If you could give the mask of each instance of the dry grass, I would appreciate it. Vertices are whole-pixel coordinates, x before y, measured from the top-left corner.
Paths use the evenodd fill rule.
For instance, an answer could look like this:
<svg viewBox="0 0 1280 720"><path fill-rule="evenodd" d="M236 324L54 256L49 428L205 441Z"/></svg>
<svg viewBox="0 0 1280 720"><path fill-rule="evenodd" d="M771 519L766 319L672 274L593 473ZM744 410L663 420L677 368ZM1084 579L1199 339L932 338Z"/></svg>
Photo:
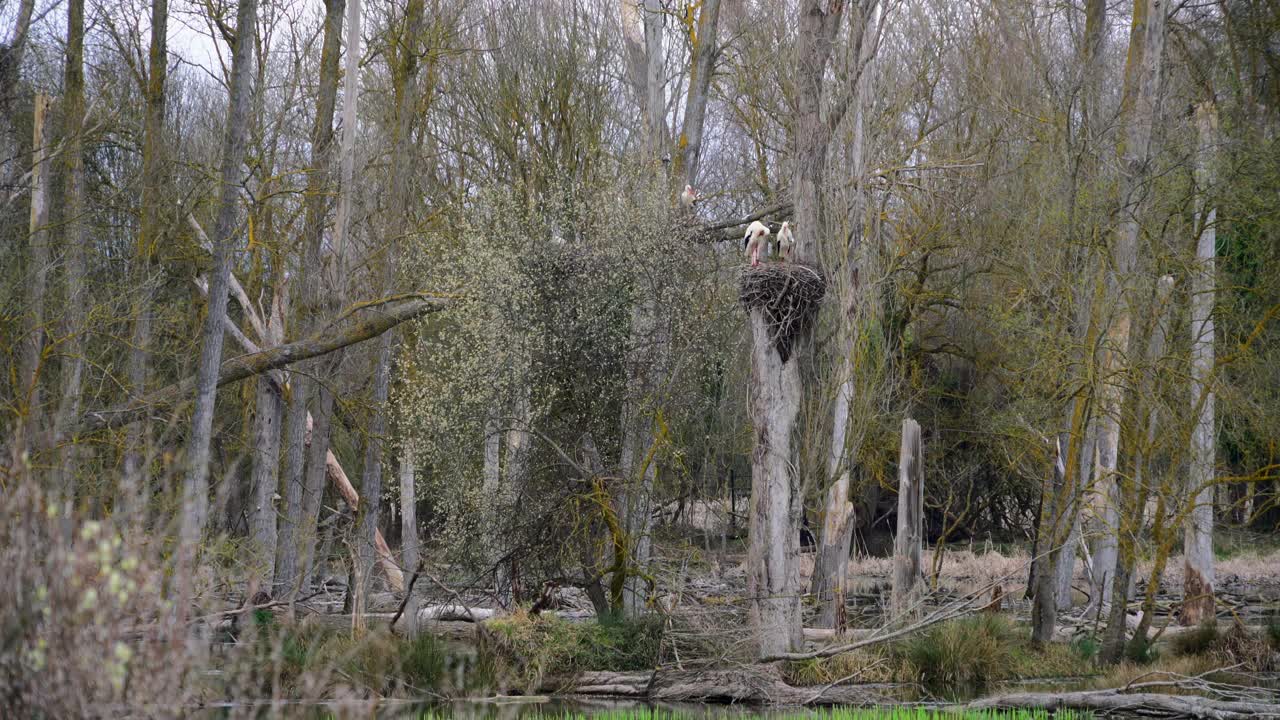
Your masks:
<svg viewBox="0 0 1280 720"><path fill-rule="evenodd" d="M1226 665L1218 658L1211 655L1188 655L1186 656L1159 657L1154 663L1142 664L1126 661L1112 667L1104 674L1093 679L1089 684L1089 689L1115 689L1137 682L1157 681L1175 676L1193 676L1206 673Z"/></svg>
<svg viewBox="0 0 1280 720"><path fill-rule="evenodd" d="M948 586L982 587L999 581L1004 582L1006 595L1023 587L1030 560L1030 556L1023 552L1007 555L994 551L979 554L966 550L945 550L939 577L940 582ZM892 558L860 557L851 560L848 572L849 579L855 583L869 579L889 579L892 568ZM801 578L807 580L813 572L814 556L806 553L800 557ZM934 550L930 549L923 552L923 566L928 575L932 575Z"/></svg>

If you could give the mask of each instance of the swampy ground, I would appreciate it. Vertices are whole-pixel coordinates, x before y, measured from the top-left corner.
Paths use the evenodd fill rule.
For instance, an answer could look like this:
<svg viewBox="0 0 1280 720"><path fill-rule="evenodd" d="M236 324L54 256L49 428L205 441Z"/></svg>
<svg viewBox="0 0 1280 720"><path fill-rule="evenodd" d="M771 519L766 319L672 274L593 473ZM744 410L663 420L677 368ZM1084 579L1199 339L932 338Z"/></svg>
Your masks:
<svg viewBox="0 0 1280 720"><path fill-rule="evenodd" d="M526 607L479 622L427 620L412 640L388 624L398 604L386 596L363 618L368 632L352 633L352 616L341 613L339 587L290 609L260 608L212 631L206 687L195 709L211 717L532 717L670 718L755 715L783 718L904 718L959 717L965 703L999 694L1136 688L1219 697L1231 687L1247 687L1249 700L1280 701L1280 555L1264 541L1227 545L1219 564L1219 617L1216 629L1179 630L1168 615L1179 593L1177 571L1166 574L1153 627L1166 629L1145 652L1112 666L1099 664L1096 626L1082 609L1065 614L1059 640L1037 648L1030 642L1028 602L1023 598L1026 554L1015 549L981 548L950 551L937 563L927 604L932 608L996 584L1002 587L1001 605L943 622L898 639L831 656L770 664L770 678L815 693L858 689L861 707L785 708L709 695L698 702L657 702L645 692L666 673L716 673L714 682L749 682L761 667L752 660L739 551L697 555L698 561L667 565L678 592L657 599L654 612L641 619L596 618L582 596L562 590L552 608L534 615ZM864 637L884 624L888 561L871 558L858 561L850 570L850 637ZM485 609L487 597L449 590L446 579L425 601ZM812 631L807 645L817 650L839 640ZM985 710L969 717L1045 717Z"/></svg>

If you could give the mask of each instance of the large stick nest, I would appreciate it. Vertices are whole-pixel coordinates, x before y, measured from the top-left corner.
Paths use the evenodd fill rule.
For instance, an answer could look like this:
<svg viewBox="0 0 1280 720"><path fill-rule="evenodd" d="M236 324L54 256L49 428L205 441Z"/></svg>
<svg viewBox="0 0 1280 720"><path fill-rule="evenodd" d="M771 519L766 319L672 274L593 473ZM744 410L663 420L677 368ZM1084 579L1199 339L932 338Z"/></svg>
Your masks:
<svg viewBox="0 0 1280 720"><path fill-rule="evenodd" d="M740 277L739 300L748 312L759 309L763 313L772 337L771 341L784 364L789 359L795 339L811 327L826 290L825 277L813 267L795 263L779 262L744 268Z"/></svg>

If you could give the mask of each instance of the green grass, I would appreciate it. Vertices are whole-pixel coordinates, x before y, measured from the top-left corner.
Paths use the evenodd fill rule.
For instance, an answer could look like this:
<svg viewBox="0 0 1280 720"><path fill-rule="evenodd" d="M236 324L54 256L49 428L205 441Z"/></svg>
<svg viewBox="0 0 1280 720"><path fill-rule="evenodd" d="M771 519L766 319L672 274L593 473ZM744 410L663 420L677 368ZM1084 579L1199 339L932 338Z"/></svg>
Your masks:
<svg viewBox="0 0 1280 720"><path fill-rule="evenodd" d="M897 651L918 682L931 690L950 697L975 694L1000 677L1013 663L1013 647L1016 641L1009 623L1001 617L985 614L938 625L904 642Z"/></svg>
<svg viewBox="0 0 1280 720"><path fill-rule="evenodd" d="M379 696L420 696L423 691L435 691L441 687L448 652L437 638L426 633L410 639L394 635L384 628L371 631L356 640L348 630L304 622L288 626L274 626L254 640L254 655L260 659L271 658L278 664L280 686L287 691L316 686L343 686Z"/></svg>

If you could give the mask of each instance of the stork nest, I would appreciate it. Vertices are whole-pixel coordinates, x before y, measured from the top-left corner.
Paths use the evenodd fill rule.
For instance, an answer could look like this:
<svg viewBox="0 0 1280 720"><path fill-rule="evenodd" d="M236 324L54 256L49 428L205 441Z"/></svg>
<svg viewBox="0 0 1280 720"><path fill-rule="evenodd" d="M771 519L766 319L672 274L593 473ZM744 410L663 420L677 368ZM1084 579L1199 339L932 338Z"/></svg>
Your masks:
<svg viewBox="0 0 1280 720"><path fill-rule="evenodd" d="M777 262L744 268L740 276L739 301L748 312L759 309L763 314L771 335L771 340L783 363L788 362L795 340L811 327L826 291L825 277L813 267L795 263Z"/></svg>

